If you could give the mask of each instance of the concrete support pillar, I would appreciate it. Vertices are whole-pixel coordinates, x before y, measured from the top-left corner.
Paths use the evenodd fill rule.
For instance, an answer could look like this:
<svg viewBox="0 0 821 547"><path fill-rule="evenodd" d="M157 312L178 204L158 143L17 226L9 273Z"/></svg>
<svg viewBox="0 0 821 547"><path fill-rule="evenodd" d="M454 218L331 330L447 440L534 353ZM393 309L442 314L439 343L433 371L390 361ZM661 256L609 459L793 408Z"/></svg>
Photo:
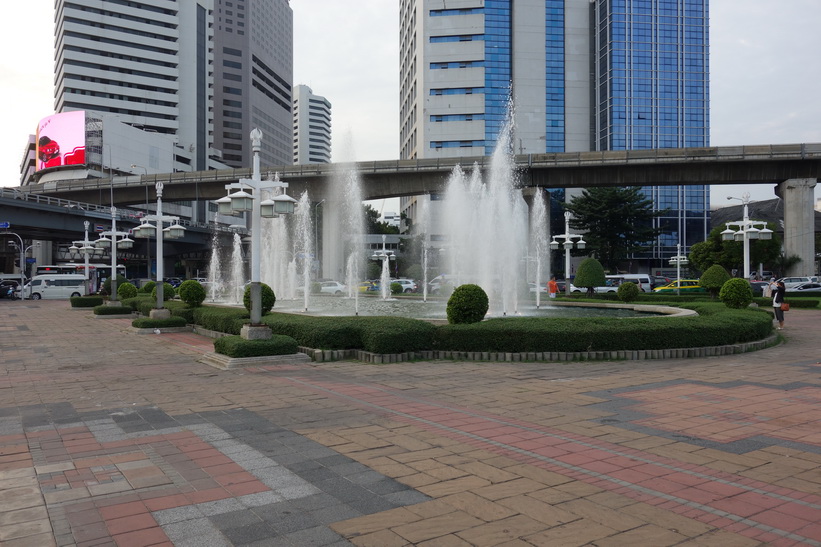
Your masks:
<svg viewBox="0 0 821 547"><path fill-rule="evenodd" d="M784 201L784 252L787 257L795 255L799 257L801 261L784 274L791 276L810 276L815 275L815 234L814 190L818 179L790 179L777 185L775 191L776 195Z"/></svg>

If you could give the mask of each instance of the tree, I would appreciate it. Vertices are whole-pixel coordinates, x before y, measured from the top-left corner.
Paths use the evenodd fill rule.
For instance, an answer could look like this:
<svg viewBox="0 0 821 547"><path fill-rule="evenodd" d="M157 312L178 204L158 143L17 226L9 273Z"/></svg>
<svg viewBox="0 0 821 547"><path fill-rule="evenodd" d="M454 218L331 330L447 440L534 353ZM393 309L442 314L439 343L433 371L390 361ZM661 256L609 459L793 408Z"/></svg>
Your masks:
<svg viewBox="0 0 821 547"><path fill-rule="evenodd" d="M718 264L715 264L711 266L704 272L699 280L699 284L709 292L712 299L716 298L724 283L731 279L730 275L724 267ZM745 280L748 284L750 283Z"/></svg>
<svg viewBox="0 0 821 547"><path fill-rule="evenodd" d="M653 227L653 220L665 211L653 211L653 201L645 197L638 187L597 187L584 190L581 196L576 196L564 207L574 215L569 224L572 228L585 231L584 238L588 246L582 253L596 256L610 271L617 272L618 264L628 258L633 253L644 249L664 230Z"/></svg>
<svg viewBox="0 0 821 547"><path fill-rule="evenodd" d="M606 282L606 278L603 266L599 261L594 258L587 258L582 261L579 266L573 283L577 287L583 287L587 289L587 296L593 296L594 292L594 287L604 286Z"/></svg>
<svg viewBox="0 0 821 547"><path fill-rule="evenodd" d="M726 241L722 239L721 232L727 228L723 225L713 228L705 241L694 244L691 248L689 256L690 263L700 271L705 271L711 266L718 264L729 270L735 269L742 273L744 260L743 249L743 242L734 240ZM773 266L778 262L781 246L781 239L775 232L775 226L770 222L767 227L773 231L773 237L769 240L750 240L750 258L753 265L763 264L767 266Z"/></svg>
<svg viewBox="0 0 821 547"><path fill-rule="evenodd" d="M391 225L386 222L379 222L379 212L374 209L370 204L363 204L366 224L366 233L371 234L398 234L400 230L396 227Z"/></svg>

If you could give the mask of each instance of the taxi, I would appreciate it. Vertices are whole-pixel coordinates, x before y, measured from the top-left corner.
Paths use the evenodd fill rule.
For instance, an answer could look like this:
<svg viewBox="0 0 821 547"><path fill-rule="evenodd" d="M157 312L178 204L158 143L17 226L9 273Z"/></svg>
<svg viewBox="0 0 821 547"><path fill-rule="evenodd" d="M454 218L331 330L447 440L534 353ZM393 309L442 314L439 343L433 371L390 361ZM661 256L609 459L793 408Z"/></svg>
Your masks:
<svg viewBox="0 0 821 547"><path fill-rule="evenodd" d="M681 279L653 289L654 294L677 294L677 291L682 294L691 293L707 293L706 289L700 286L699 280L687 279Z"/></svg>

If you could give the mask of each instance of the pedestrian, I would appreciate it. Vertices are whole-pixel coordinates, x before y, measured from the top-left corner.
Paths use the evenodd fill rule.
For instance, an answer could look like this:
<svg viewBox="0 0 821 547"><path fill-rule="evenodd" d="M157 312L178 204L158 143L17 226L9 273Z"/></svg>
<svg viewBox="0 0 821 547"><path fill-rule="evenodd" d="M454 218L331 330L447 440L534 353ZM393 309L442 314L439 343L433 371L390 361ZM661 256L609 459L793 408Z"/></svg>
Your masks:
<svg viewBox="0 0 821 547"><path fill-rule="evenodd" d="M549 298L556 298L558 291L558 285L556 281L555 276L552 276L547 284Z"/></svg>
<svg viewBox="0 0 821 547"><path fill-rule="evenodd" d="M786 290L783 281L777 281L773 293L773 306L775 317L779 324L778 330L782 330L784 326L784 315L785 307L787 306L784 300Z"/></svg>

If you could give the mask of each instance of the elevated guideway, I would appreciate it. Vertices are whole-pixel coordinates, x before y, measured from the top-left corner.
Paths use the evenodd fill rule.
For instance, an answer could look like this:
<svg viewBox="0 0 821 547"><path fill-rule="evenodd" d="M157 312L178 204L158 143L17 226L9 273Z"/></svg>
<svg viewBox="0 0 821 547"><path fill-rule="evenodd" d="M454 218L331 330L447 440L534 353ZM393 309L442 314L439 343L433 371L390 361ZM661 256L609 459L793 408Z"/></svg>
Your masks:
<svg viewBox="0 0 821 547"><path fill-rule="evenodd" d="M791 179L818 179L821 175L821 143L744 146L516 155L514 159L522 187L573 188L612 186L745 184L778 184ZM329 188L338 172L355 168L362 178L364 200L442 192L448 177L457 164L468 170L474 165L485 171L490 168L490 158L481 156L419 160L368 161L351 164L312 164L262 167L263 175L278 173L280 178L290 184L289 195L297 196L307 189L313 201L328 199ZM217 199L225 195L224 185L251 176L251 168L129 176L116 176L112 179L58 180L19 188L31 194L65 197L89 203L108 204L112 189L116 206L145 203L147 192L152 195L155 182L164 181L164 201Z"/></svg>

